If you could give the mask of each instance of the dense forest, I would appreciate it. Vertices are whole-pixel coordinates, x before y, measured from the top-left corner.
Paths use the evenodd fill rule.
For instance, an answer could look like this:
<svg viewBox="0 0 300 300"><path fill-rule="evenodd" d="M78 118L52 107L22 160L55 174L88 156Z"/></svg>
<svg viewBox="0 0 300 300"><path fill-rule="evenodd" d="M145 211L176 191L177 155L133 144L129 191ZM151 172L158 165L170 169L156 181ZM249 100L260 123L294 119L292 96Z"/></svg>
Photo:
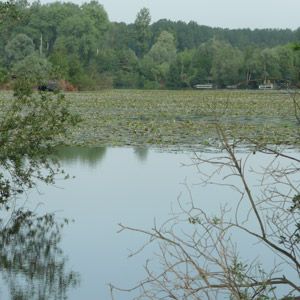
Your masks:
<svg viewBox="0 0 300 300"><path fill-rule="evenodd" d="M25 74L31 78L33 84L48 80L58 81L65 90L97 90L105 88L142 88L146 89L163 88L188 88L198 84L212 83L220 88L248 82L240 87L256 87L266 79L278 84L286 82L298 83L300 71L300 51L293 51L292 44L300 41L300 27L296 30L282 29L238 29L234 30L208 27L192 22L187 23L179 21L175 22L163 19L151 24L151 13L146 7L138 11L134 24L114 23L109 21L109 17L101 4L95 1L81 5L57 2L43 5L38 1L28 6L24 0L18 0L18 6L21 21L9 26L3 26L4 30L0 32L0 51L1 55L0 78L2 88L9 88L15 79L21 77Z"/></svg>

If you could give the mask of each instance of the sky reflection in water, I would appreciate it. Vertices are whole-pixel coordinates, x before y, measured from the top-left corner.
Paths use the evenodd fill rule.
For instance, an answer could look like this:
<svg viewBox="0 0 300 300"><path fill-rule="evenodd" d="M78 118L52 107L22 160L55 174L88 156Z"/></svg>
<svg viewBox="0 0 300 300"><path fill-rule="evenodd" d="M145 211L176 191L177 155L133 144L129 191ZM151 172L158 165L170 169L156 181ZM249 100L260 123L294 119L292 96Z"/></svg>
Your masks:
<svg viewBox="0 0 300 300"><path fill-rule="evenodd" d="M176 204L179 195L182 203L186 203L190 201L188 190L182 183L186 181L192 193L195 202L210 213L216 213L221 203L234 201L235 196L232 190L216 186L211 186L204 188L194 184L199 183L199 176L195 167L182 167L181 164L191 164L190 153L159 152L143 148L78 148L74 147L61 150L62 163L65 171L76 178L65 181L57 181L56 187L41 186L39 190L40 194L33 192L28 196L32 199L45 203L40 208L40 212L55 212L59 221L65 217L76 221L63 229L61 247L63 252L61 257L68 257L69 261L65 270L66 274L72 270L80 273L80 283L75 289L71 288L72 284L67 287L69 298L73 300L90 299L111 299L108 284L111 283L122 288L130 288L146 276L143 267L147 258L153 257L153 247L149 247L141 254L128 260L129 249L136 250L146 241L146 237L130 232L117 233L119 223L133 227L145 229L150 229L155 219L158 224L163 222L170 217L171 207L178 208ZM241 243L241 251L255 257L259 251L259 245L249 250L249 244ZM132 299L132 295L122 294L115 299ZM258 154L255 158L256 164L262 163L261 158ZM2 296L7 297L7 292L3 289ZM270 263L274 260L270 257L266 261ZM206 153L208 157L213 154ZM256 180L252 178L253 185Z"/></svg>

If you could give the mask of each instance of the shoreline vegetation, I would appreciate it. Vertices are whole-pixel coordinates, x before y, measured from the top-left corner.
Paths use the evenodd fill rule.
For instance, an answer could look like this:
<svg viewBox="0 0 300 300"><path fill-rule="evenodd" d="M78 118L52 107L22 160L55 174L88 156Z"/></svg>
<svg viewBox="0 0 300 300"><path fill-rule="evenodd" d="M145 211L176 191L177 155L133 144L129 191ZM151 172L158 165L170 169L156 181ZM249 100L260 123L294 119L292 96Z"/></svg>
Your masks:
<svg viewBox="0 0 300 300"><path fill-rule="evenodd" d="M96 91L115 88L144 89L181 89L202 86L212 86L220 88L248 88L257 89L261 86L288 87L299 84L300 57L299 47L300 27L296 30L286 29L233 29L204 26L193 21L187 22L162 19L155 22L151 22L151 11L145 7L138 11L134 23L111 22L105 8L96 0L80 5L68 2L57 2L42 4L39 0L28 3L24 1L13 1L15 12L19 17L14 23L9 20L2 20L2 29L0 33L0 89L12 89L17 78L30 78L34 87L50 82L56 82L64 91Z"/></svg>
<svg viewBox="0 0 300 300"><path fill-rule="evenodd" d="M165 90L125 90L106 90L99 92L66 93L66 99L70 100L70 109L81 117L81 123L76 127L71 129L64 143L68 145L97 147L102 146L127 146L156 148L170 150L188 150L195 151L205 148L213 148L219 146L215 128L215 120L218 119L221 123L225 133L233 140L238 140L246 139L270 145L285 145L290 148L299 144L300 129L295 116L295 109L293 99L298 95L293 91L224 91L220 90L208 91L183 90L179 91ZM9 102L12 96L12 92L0 92L0 102L1 108Z"/></svg>

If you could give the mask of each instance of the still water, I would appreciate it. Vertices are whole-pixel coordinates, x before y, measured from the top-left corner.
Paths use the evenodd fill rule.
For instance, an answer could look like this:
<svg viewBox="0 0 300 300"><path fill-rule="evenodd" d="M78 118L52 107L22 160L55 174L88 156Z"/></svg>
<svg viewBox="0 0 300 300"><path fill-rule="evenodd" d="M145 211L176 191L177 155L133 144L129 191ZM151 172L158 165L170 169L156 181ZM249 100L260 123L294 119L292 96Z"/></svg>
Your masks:
<svg viewBox="0 0 300 300"><path fill-rule="evenodd" d="M28 196L30 205L34 205L38 202L43 203L38 208L38 213L55 212L58 220L66 218L75 220L65 227L62 232L62 238L59 245L62 250L53 253L54 259L48 263L47 268L55 265L54 261L63 262L60 266L60 272L64 274L57 279L53 278L42 285L43 278L37 278L37 284L24 277L18 270L2 273L1 291L0 298L5 300L16 299L45 299L33 293L25 297L11 296L12 291L18 290L18 285L25 289L42 290L45 295L45 289L49 288L47 299L63 299L64 294L69 300L80 300L84 299L95 300L110 299L109 282L121 288L131 288L146 276L144 268L146 259L153 257L154 246L145 249L141 254L129 259L130 250L137 250L147 239L142 235L131 232L118 233L118 222L131 227L146 229L152 229L154 218L158 224L171 217L170 212L177 207L177 200L179 196L183 204L189 202L191 193L195 202L210 213L219 209L220 202L232 201L233 195L232 190L216 186L209 186L205 189L199 185L199 175L195 166L182 166L191 164L191 153L162 152L146 149L120 148L68 148L61 151L62 165L66 172L76 177L68 180L57 181L55 186L40 186L38 191L31 191ZM115 299L129 300L133 298L133 294L123 293L115 295ZM62 277L67 284L59 296L58 292ZM244 249L250 255L254 250ZM255 162L261 163L259 155ZM214 154L206 153L207 158ZM52 290L48 287L52 284Z"/></svg>

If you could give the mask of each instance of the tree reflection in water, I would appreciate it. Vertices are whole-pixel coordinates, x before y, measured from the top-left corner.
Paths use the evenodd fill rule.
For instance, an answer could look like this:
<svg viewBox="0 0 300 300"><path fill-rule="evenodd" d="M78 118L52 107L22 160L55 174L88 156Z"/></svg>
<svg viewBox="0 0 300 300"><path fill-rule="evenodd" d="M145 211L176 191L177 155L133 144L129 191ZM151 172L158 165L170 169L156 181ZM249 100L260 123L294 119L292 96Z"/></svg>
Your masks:
<svg viewBox="0 0 300 300"><path fill-rule="evenodd" d="M64 161L64 164L71 164L75 162L76 161L83 163L87 163L90 167L93 167L101 162L104 157L105 157L107 149L106 147L87 147L81 146L77 147L74 146L70 147L63 147L59 149L59 155L60 159Z"/></svg>
<svg viewBox="0 0 300 300"><path fill-rule="evenodd" d="M137 158L142 162L146 161L147 159L148 154L149 150L147 147L135 147L134 149L134 153Z"/></svg>
<svg viewBox="0 0 300 300"><path fill-rule="evenodd" d="M0 248L0 272L13 300L20 300L35 299L39 300L62 299L67 299L68 288L79 286L79 274L72 271L68 270L66 265L67 259L59 245L61 238L61 230L68 220L64 220L59 223L55 219L54 213L39 217L30 211L25 211L21 209L13 213L9 221L5 223L1 219Z"/></svg>

